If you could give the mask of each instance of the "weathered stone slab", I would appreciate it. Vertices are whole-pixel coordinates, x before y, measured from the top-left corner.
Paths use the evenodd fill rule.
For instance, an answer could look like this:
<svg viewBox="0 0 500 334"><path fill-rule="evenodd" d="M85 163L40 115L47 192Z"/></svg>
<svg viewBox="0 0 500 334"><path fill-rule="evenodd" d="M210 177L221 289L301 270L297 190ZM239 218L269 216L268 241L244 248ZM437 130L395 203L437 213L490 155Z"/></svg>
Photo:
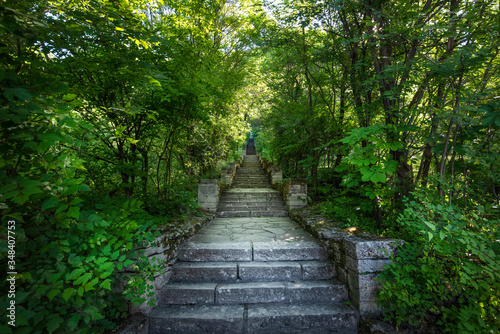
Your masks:
<svg viewBox="0 0 500 334"><path fill-rule="evenodd" d="M176 281L193 282L225 282L238 280L238 264L235 262L179 262L173 266L173 272L172 279Z"/></svg>
<svg viewBox="0 0 500 334"><path fill-rule="evenodd" d="M156 290L158 290L162 288L169 280L171 278L172 272L173 271L169 270L157 275L154 279L154 285Z"/></svg>
<svg viewBox="0 0 500 334"><path fill-rule="evenodd" d="M393 253L396 248L401 242L397 240L374 240L370 241L361 238L352 237L343 240L343 245L346 251L346 255L351 257L355 259L382 259L389 258Z"/></svg>
<svg viewBox="0 0 500 334"><path fill-rule="evenodd" d="M244 281L260 281L293 280L301 279L302 275L301 264L294 262L250 262L248 263L240 263L239 268L239 278Z"/></svg>
<svg viewBox="0 0 500 334"><path fill-rule="evenodd" d="M197 306L174 306L155 309L149 316L150 325L149 334L193 334L206 333L237 334L243 332L243 318L244 306L240 305L220 305L215 306L205 305Z"/></svg>
<svg viewBox="0 0 500 334"><path fill-rule="evenodd" d="M362 316L377 316L381 314L382 313L382 309L378 306L376 305L376 301L359 301L354 298L351 298L352 301L354 305Z"/></svg>
<svg viewBox="0 0 500 334"><path fill-rule="evenodd" d="M171 304L175 305L200 304L211 304L215 303L215 296L214 296L217 283L187 283L181 284L178 283L174 284L168 284L158 292L158 301L160 305Z"/></svg>
<svg viewBox="0 0 500 334"><path fill-rule="evenodd" d="M353 296L356 295L355 298L360 301L375 301L377 298L377 294L381 287L381 283L377 280L378 274L371 274L359 275L353 272L349 272L348 277L348 286L350 291Z"/></svg>
<svg viewBox="0 0 500 334"><path fill-rule="evenodd" d="M326 279L330 279L336 276L335 269L334 265L328 262L309 261L305 262L301 262L302 272L302 280L313 280Z"/></svg>
<svg viewBox="0 0 500 334"><path fill-rule="evenodd" d="M281 282L252 282L248 283L222 283L217 286L215 294L215 299L218 304L232 304L267 303L280 302L285 301L285 285Z"/></svg>
<svg viewBox="0 0 500 334"><path fill-rule="evenodd" d="M341 284L334 284L329 281L302 281L298 282L285 282L286 290L286 295L287 301L292 303L303 302L331 302L338 303L347 299L348 297L348 293L346 287Z"/></svg>
<svg viewBox="0 0 500 334"><path fill-rule="evenodd" d="M328 303L326 304L317 303L313 304L300 304L296 305L292 304L248 305L248 334L275 333L312 333L315 331L326 333L357 333L357 327L358 315L354 310L345 306Z"/></svg>
<svg viewBox="0 0 500 334"><path fill-rule="evenodd" d="M178 259L182 261L202 261L211 262L221 261L225 262L242 261L252 261L252 246L250 242L245 242L233 243L229 242L225 243L194 243L188 242L179 250Z"/></svg>
<svg viewBox="0 0 500 334"><path fill-rule="evenodd" d="M369 273L383 271L385 266L390 264L392 260L386 259L354 259L350 256L346 256L346 265L347 269L354 271L358 273Z"/></svg>
<svg viewBox="0 0 500 334"><path fill-rule="evenodd" d="M254 261L290 261L319 260L323 260L327 258L326 249L314 242L254 242L253 245Z"/></svg>

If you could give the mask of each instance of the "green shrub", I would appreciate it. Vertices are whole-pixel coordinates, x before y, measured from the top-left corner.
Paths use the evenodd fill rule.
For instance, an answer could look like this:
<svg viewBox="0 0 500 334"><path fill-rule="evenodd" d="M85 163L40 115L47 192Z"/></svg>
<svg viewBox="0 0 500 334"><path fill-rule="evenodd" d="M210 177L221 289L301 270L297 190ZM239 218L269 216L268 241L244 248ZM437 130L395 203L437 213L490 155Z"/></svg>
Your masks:
<svg viewBox="0 0 500 334"><path fill-rule="evenodd" d="M437 197L423 191L414 193L416 199L407 201L405 210L397 220L414 239L407 242L399 251L393 262L380 276L382 287L379 298L379 304L388 311L386 318L395 321L398 325L405 321L417 326L432 318L437 319L436 324L442 327L444 332L455 333L498 333L500 329L500 249L499 220L486 220L487 214L482 207L463 208L450 204L442 204Z"/></svg>

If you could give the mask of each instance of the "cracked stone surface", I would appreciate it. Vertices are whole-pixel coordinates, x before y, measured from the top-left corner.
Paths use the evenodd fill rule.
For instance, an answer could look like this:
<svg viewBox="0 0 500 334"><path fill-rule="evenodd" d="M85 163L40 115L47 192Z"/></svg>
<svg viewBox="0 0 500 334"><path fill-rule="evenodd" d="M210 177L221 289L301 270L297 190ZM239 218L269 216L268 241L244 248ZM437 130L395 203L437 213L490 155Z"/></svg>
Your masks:
<svg viewBox="0 0 500 334"><path fill-rule="evenodd" d="M314 242L314 238L307 232L302 229L298 224L287 217L245 217L243 218L216 218L196 234L191 240L191 242L201 243L222 242Z"/></svg>

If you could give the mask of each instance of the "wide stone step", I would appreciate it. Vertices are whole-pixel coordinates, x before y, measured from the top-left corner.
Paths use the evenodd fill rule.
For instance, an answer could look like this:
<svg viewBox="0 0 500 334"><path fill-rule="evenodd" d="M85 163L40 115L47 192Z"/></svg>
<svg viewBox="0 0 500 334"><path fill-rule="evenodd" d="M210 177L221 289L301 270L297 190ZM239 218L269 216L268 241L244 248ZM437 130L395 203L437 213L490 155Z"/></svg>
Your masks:
<svg viewBox="0 0 500 334"><path fill-rule="evenodd" d="M171 283L164 287L160 292L158 298L159 305L172 304L180 305L195 304L240 304L273 303L281 302L288 303L317 302L327 302L338 303L346 300L348 296L347 290L344 285L338 282L326 281L273 281L269 282L245 282L223 283Z"/></svg>
<svg viewBox="0 0 500 334"><path fill-rule="evenodd" d="M236 183L231 187L236 188L266 188L269 186L266 184L254 184L256 183L248 184L247 183L241 184Z"/></svg>
<svg viewBox="0 0 500 334"><path fill-rule="evenodd" d="M220 211L216 213L216 217L221 218L246 217L286 217L288 216L288 212L287 210L277 211L251 211L247 210L245 211Z"/></svg>
<svg viewBox="0 0 500 334"><path fill-rule="evenodd" d="M226 198L245 199L260 200L272 198L282 198L281 195L278 191L272 191L270 188L267 192L266 189L238 189L239 191L235 191L235 189L231 189L230 191L226 191L222 196L222 199Z"/></svg>
<svg viewBox="0 0 500 334"><path fill-rule="evenodd" d="M245 205L243 204L228 204L226 203L220 204L217 211L219 212L230 211L243 211L247 210L252 211L286 211L286 206L281 202L273 202L269 203L262 203Z"/></svg>
<svg viewBox="0 0 500 334"><path fill-rule="evenodd" d="M268 178L265 176L250 176L246 175L248 176L236 176L234 180L236 182L268 182Z"/></svg>
<svg viewBox="0 0 500 334"><path fill-rule="evenodd" d="M158 307L149 316L149 334L169 334L173 333L194 334L205 333L230 334L239 334L246 333L250 334L313 333L335 333L352 334L357 333L358 314L353 309L342 304L322 303L306 304L251 304L246 307L242 305L203 305Z"/></svg>
<svg viewBox="0 0 500 334"><path fill-rule="evenodd" d="M283 200L282 199L278 197L262 198L240 198L242 199L234 198L228 198L222 197L218 204L221 206L236 206L257 205L261 205L269 203L277 204L283 204Z"/></svg>
<svg viewBox="0 0 500 334"><path fill-rule="evenodd" d="M178 260L188 262L235 262L258 261L296 261L327 260L327 255L326 248L314 242L241 242L215 243L200 243L188 242L178 251Z"/></svg>
<svg viewBox="0 0 500 334"><path fill-rule="evenodd" d="M331 279L335 277L335 273L334 266L328 262L316 261L284 261L256 262L179 262L174 265L172 269L172 273L171 282L250 282L267 281L320 280Z"/></svg>

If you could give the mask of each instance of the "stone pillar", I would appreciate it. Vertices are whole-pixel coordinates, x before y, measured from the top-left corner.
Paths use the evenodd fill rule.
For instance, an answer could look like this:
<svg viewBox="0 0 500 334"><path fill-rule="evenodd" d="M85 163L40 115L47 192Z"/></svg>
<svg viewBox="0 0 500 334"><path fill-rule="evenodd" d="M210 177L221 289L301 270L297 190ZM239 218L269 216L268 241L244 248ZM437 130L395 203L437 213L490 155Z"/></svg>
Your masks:
<svg viewBox="0 0 500 334"><path fill-rule="evenodd" d="M275 184L282 181L283 177L282 175L282 171L281 167L277 166L272 166L270 171L271 183L272 184L274 185Z"/></svg>
<svg viewBox="0 0 500 334"><path fill-rule="evenodd" d="M220 182L229 185L231 185L235 174L236 168L236 163L229 163L227 167L224 167L221 171L221 173Z"/></svg>
<svg viewBox="0 0 500 334"><path fill-rule="evenodd" d="M200 181L198 187L198 204L203 208L211 212L216 212L219 200L220 188L217 179L204 179Z"/></svg>
<svg viewBox="0 0 500 334"><path fill-rule="evenodd" d="M289 179L284 182L282 190L283 195L287 206L289 210L298 209L307 206L307 179Z"/></svg>
<svg viewBox="0 0 500 334"><path fill-rule="evenodd" d="M340 252L339 257L345 264L344 277L348 286L350 298L354 305L363 316L372 316L381 314L381 310L376 304L377 294L381 287L381 283L377 279L379 273L384 270L385 266L391 263L390 257L400 242L396 240L368 240L356 237L351 237L343 239L337 249Z"/></svg>

